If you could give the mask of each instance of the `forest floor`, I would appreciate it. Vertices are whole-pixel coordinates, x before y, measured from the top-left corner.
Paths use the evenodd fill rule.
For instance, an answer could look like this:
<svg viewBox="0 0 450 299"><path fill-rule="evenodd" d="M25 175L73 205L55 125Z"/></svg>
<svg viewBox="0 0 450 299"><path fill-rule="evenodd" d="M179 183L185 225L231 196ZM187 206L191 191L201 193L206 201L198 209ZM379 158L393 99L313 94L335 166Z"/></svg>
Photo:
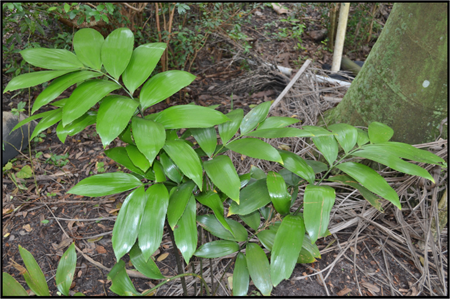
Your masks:
<svg viewBox="0 0 450 299"><path fill-rule="evenodd" d="M101 264L104 268L98 267L79 254L72 292L81 292L89 296L113 296L105 268L110 268L116 263L111 244L111 234L115 217L126 195L120 194L95 198L88 198L65 193L81 180L94 174L117 171L121 167L105 155L98 135L92 125L79 134L68 138L64 145L57 138L54 127L47 130L41 142L32 142L31 151L36 181L32 178L24 180L17 185L12 182L7 172L2 172L2 271L11 274L27 289L24 279L12 265L12 261L22 263L18 248L22 246L33 254L47 279L51 294L55 296L57 289L53 278L61 255L72 240L90 258ZM272 292L272 296L375 296L428 295L438 291L433 284L425 284L423 276L423 262L414 262L405 244L393 245L392 234L396 236L402 233L393 208L388 208L384 215L373 222L345 228L317 242L323 257L310 265L297 264L290 279L280 283ZM249 111L251 106L265 101L274 100L281 92L281 87L267 88L249 93L213 92L217 90L226 90L227 83L247 72L242 65L232 62L234 56L221 53L216 39L213 35L197 57L195 70L190 71L198 77L189 87L189 97L173 96L170 101L155 105L152 112L157 112L169 106L191 102L205 106L220 104L218 110L228 114L231 105ZM313 59L312 65L319 68L324 63L331 64L332 54L324 49L323 44L313 40L308 33L312 31L323 29L319 24L320 14L311 7L306 23L305 33L302 37L305 50L293 50L297 42L291 39L279 40L263 35L265 23L285 24L279 21L287 16L278 14L269 7L255 13L250 25L242 29L253 41L253 51L257 51L263 60L298 70L306 59ZM166 277L178 275L172 244L166 230L162 245L155 255L156 263ZM213 283L219 296L231 295L227 279L233 271L226 268L232 259L216 259L213 263ZM18 101L28 101L28 93L24 92L11 100L12 93L5 94L2 100L2 111L8 111L17 106ZM155 296L182 295L181 283L176 280L160 287ZM156 285L159 281L132 277L134 285L138 291L144 291ZM364 61L373 43L347 55L352 59ZM13 161L14 171L31 164L26 156L20 155ZM447 231L446 227L442 233L440 252L445 252L442 259L448 259ZM425 255L430 268L428 275L435 280L437 275L436 261ZM198 282L196 288L188 287L188 294L192 295L201 288ZM251 284L248 295L260 295L255 287ZM35 87L31 95L32 103L41 90ZM3 75L3 87L11 79ZM211 287L211 274L204 276ZM127 269L133 269L126 254ZM390 233L386 233L380 226L389 227ZM66 97L73 89L69 89L60 97ZM208 260L204 260L203 265L208 270ZM403 211L405 219L411 213ZM120 145L122 141L116 141L115 146Z"/></svg>

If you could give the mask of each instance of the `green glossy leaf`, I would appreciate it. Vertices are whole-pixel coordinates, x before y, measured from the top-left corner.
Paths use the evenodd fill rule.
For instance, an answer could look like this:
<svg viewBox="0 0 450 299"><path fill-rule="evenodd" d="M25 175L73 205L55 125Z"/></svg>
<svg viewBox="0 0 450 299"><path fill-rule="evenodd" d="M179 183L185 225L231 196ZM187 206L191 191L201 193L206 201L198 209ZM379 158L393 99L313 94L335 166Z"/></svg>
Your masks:
<svg viewBox="0 0 450 299"><path fill-rule="evenodd" d="M105 147L111 143L127 126L130 120L139 104L138 102L126 97L118 95L112 95L104 98L98 111L96 129L102 141L103 146Z"/></svg>
<svg viewBox="0 0 450 299"><path fill-rule="evenodd" d="M20 52L24 60L32 65L46 69L61 70L74 70L79 69L84 67L75 54L67 50L61 49L35 48L29 48L31 49L26 49Z"/></svg>
<svg viewBox="0 0 450 299"><path fill-rule="evenodd" d="M345 153L347 153L356 145L358 137L358 132L355 127L352 126L347 124L341 123L337 124L335 124L328 126L328 129L334 133L338 134L334 136L339 143L343 149Z"/></svg>
<svg viewBox="0 0 450 299"><path fill-rule="evenodd" d="M153 171L155 174L155 181L156 183L165 182L166 180L166 176L165 176L163 168L161 164L158 160L155 160L153 166Z"/></svg>
<svg viewBox="0 0 450 299"><path fill-rule="evenodd" d="M62 108L57 108L59 109L52 110L52 113L50 113L41 119L41 120L35 128L31 136L30 135L30 140L31 140L35 137L41 132L60 121L63 113Z"/></svg>
<svg viewBox="0 0 450 299"><path fill-rule="evenodd" d="M86 296L86 295L80 292L78 292L73 295L74 296Z"/></svg>
<svg viewBox="0 0 450 299"><path fill-rule="evenodd" d="M419 166L405 161L398 157L393 153L388 153L371 148L364 148L366 149L358 150L351 155L364 158L369 159L387 166L395 170L408 174L422 177L431 181L434 183L434 178L429 174L427 170Z"/></svg>
<svg viewBox="0 0 450 299"><path fill-rule="evenodd" d="M120 210L113 229L112 245L116 259L118 260L131 250L136 241L138 234L141 220L148 197L149 196L145 192L144 186L141 186L129 194L124 201Z"/></svg>
<svg viewBox="0 0 450 299"><path fill-rule="evenodd" d="M335 135L335 133L329 131L322 127L312 126L303 126L302 128L304 131L312 133L314 136L315 137L328 136Z"/></svg>
<svg viewBox="0 0 450 299"><path fill-rule="evenodd" d="M294 153L282 150L278 150L284 162L283 166L290 171L297 175L306 180L311 184L314 184L315 176L314 171L311 166L308 165L304 159Z"/></svg>
<svg viewBox="0 0 450 299"><path fill-rule="evenodd" d="M276 172L270 171L267 175L267 187L270 197L275 209L282 215L288 214L289 213L291 197L287 190L286 184L282 176Z"/></svg>
<svg viewBox="0 0 450 299"><path fill-rule="evenodd" d="M236 242L224 240L218 240L216 241L208 242L199 247L194 254L198 257L205 258L215 258L222 257L235 252L239 250L239 246Z"/></svg>
<svg viewBox="0 0 450 299"><path fill-rule="evenodd" d="M106 156L107 156L128 169L132 171L141 175L145 175L144 174L139 168L135 166L129 157L127 151L125 147L117 147L106 150L105 151Z"/></svg>
<svg viewBox="0 0 450 299"><path fill-rule="evenodd" d="M246 138L242 139L236 140L228 144L227 143L227 148L231 150L240 154L248 156L253 158L262 159L269 161L279 162L279 163L283 164L283 161L276 149L270 145L263 141L258 139L252 138Z"/></svg>
<svg viewBox="0 0 450 299"><path fill-rule="evenodd" d="M169 203L169 194L166 187L162 184L154 184L147 189L146 194L148 198L143 214L138 234L138 238L140 250L142 250L142 255L145 261L149 260L151 255L158 249L161 244L164 230L164 224Z"/></svg>
<svg viewBox="0 0 450 299"><path fill-rule="evenodd" d="M218 125L218 129L220 137L222 141L222 144L227 144L230 139L233 138L238 130L242 120L244 116L244 112L243 110L239 108L230 112L225 115L231 120Z"/></svg>
<svg viewBox="0 0 450 299"><path fill-rule="evenodd" d="M66 103L63 108L63 113L62 117L63 121L63 126L65 126L74 120L80 117L84 114L93 106L104 97L112 91L120 88L120 85L113 82L99 79L93 79L85 82L78 86L73 92Z"/></svg>
<svg viewBox="0 0 450 299"><path fill-rule="evenodd" d="M311 133L297 128L293 128L287 127L289 128L281 128L263 129L259 129L255 131L251 132L245 134L245 136L249 136L265 138L275 138L296 137L311 137L315 136Z"/></svg>
<svg viewBox="0 0 450 299"><path fill-rule="evenodd" d="M331 167L336 160L338 155L338 144L334 136L322 136L320 137L316 137L312 138L313 141L315 145L326 159Z"/></svg>
<svg viewBox="0 0 450 299"><path fill-rule="evenodd" d="M30 122L36 119L43 118L49 115L54 113L55 110L50 110L52 111L48 111L37 114L29 117L21 121L15 126L14 127L9 134L10 134L17 129Z"/></svg>
<svg viewBox="0 0 450 299"><path fill-rule="evenodd" d="M302 247L303 239L305 235L305 225L301 216L287 215L282 221L280 226L276 234L271 255L270 274L273 284L275 287L284 279L289 279L294 269Z"/></svg>
<svg viewBox="0 0 450 299"><path fill-rule="evenodd" d="M197 234L196 217L196 203L193 194L190 198L185 210L182 216L178 222L177 226L174 231L175 242L183 257L187 265L190 259L196 250L198 238Z"/></svg>
<svg viewBox="0 0 450 299"><path fill-rule="evenodd" d="M41 296L50 296L48 286L44 275L41 269L31 253L25 249L19 244L19 251L25 265L27 271L23 275L28 286L36 295Z"/></svg>
<svg viewBox="0 0 450 299"><path fill-rule="evenodd" d="M209 231L213 235L222 239L233 241L240 242L247 240L248 235L247 231L243 225L236 221L225 217L225 221L227 222L234 234L234 237L231 232L224 228L224 227L214 215L208 214L210 215L201 215L197 216L197 220L202 227Z"/></svg>
<svg viewBox="0 0 450 299"><path fill-rule="evenodd" d="M10 81L3 92L4 94L8 91L13 91L19 89L26 88L38 85L48 81L66 74L72 70L67 70L65 71L42 71L30 73L23 74L15 77Z"/></svg>
<svg viewBox="0 0 450 299"><path fill-rule="evenodd" d="M300 259L301 261L302 255L302 253L307 252L314 258L321 258L320 252L316 244L310 241L312 240L310 238L306 233L303 239L302 249L299 255L299 259L297 261L298 263Z"/></svg>
<svg viewBox="0 0 450 299"><path fill-rule="evenodd" d="M370 141L369 138L368 133L359 128L356 128L358 133L357 143L360 148L362 146Z"/></svg>
<svg viewBox="0 0 450 299"><path fill-rule="evenodd" d="M132 125L130 122L125 129L119 134L119 138L126 143L134 145L136 145L132 137L131 129Z"/></svg>
<svg viewBox="0 0 450 299"><path fill-rule="evenodd" d="M239 206L236 202L231 202L228 216L235 214L241 215L245 215L249 214L266 205L271 202L265 179L262 179L248 185L240 191L240 202Z"/></svg>
<svg viewBox="0 0 450 299"><path fill-rule="evenodd" d="M305 160L306 164L308 164L313 170L315 174L327 171L329 169L327 165L326 164L319 161L309 160Z"/></svg>
<svg viewBox="0 0 450 299"><path fill-rule="evenodd" d="M101 50L101 59L106 70L114 79L118 80L120 76L125 70L131 58L133 51L134 41L134 37L133 33L130 29L126 28L118 28L109 34L103 43Z"/></svg>
<svg viewBox="0 0 450 299"><path fill-rule="evenodd" d="M358 190L365 199L373 206L378 210L383 213L383 209L381 203L377 197L371 192L366 188L362 186L355 180L349 176L344 174L342 175L338 175L331 177L326 180L334 182L339 182L350 186Z"/></svg>
<svg viewBox="0 0 450 299"><path fill-rule="evenodd" d="M140 168L143 172L145 172L150 168L150 164L148 160L139 150L136 146L130 144L126 146L126 151L129 157L133 164Z"/></svg>
<svg viewBox="0 0 450 299"><path fill-rule="evenodd" d="M275 239L276 234L276 230L268 229L270 230L264 230L258 233L257 236L259 240L264 247L270 251L272 250Z"/></svg>
<svg viewBox="0 0 450 299"><path fill-rule="evenodd" d="M296 262L302 264L313 263L317 261L315 257L308 251L304 248L302 248L300 252Z"/></svg>
<svg viewBox="0 0 450 299"><path fill-rule="evenodd" d="M92 68L97 70L101 70L102 63L101 60L101 49L104 42L104 38L98 31L91 28L83 28L76 32L73 38L73 47L76 54L79 60L86 65Z"/></svg>
<svg viewBox="0 0 450 299"><path fill-rule="evenodd" d="M132 248L130 252L130 258L133 265L139 272L143 274L147 277L153 279L163 279L165 278L161 273L159 269L151 257L146 259L143 254L137 243L132 247ZM147 227L147 229L149 228L151 227Z"/></svg>
<svg viewBox="0 0 450 299"><path fill-rule="evenodd" d="M202 190L202 167L199 159L197 155L193 149L182 140L177 140L175 141L166 141L164 148L165 151L183 173L186 176L191 179L196 183L200 190Z"/></svg>
<svg viewBox="0 0 450 299"><path fill-rule="evenodd" d="M380 175L374 170L369 167L359 163L351 162L347 162L341 164L336 167L353 178L359 183L375 194L377 194L391 202L397 207L401 210L401 205L397 194L394 189L391 188L381 175Z"/></svg>
<svg viewBox="0 0 450 299"><path fill-rule="evenodd" d="M268 114L270 107L272 103L271 101L267 101L260 104L251 110L243 119L240 125L240 131L243 135L249 132L258 126L258 124L265 120Z"/></svg>
<svg viewBox="0 0 450 299"><path fill-rule="evenodd" d="M401 158L407 159L419 162L432 164L436 164L445 163L443 159L436 155L426 150L419 149L411 145L405 143L395 142L387 142L381 143L367 145L362 148L366 149L370 149L388 155L395 155Z"/></svg>
<svg viewBox="0 0 450 299"><path fill-rule="evenodd" d="M70 194L82 195L91 197L95 197L109 195L123 192L137 187L141 185L141 181L131 174L116 172L114 173L108 173L95 175L82 180L68 191L66 192Z"/></svg>
<svg viewBox="0 0 450 299"><path fill-rule="evenodd" d="M62 122L59 122L57 127L56 129L56 133L61 142L64 143L67 136L72 136L77 134L84 130L86 127L91 125L95 123L96 121L97 116L97 112L89 111L86 114L70 123L64 127L63 128Z"/></svg>
<svg viewBox="0 0 450 299"><path fill-rule="evenodd" d="M26 291L22 286L17 280L7 273L3 271L2 278L2 296L15 296L26 297L29 295Z"/></svg>
<svg viewBox="0 0 450 299"><path fill-rule="evenodd" d="M243 296L247 295L248 291L249 283L249 274L247 266L246 258L244 254L240 252L237 254L233 274L233 281L232 296Z"/></svg>
<svg viewBox="0 0 450 299"><path fill-rule="evenodd" d="M224 215L224 209L222 201L218 195L218 194L212 191L207 192L196 197L196 198L201 204L210 208L213 210L214 214L219 221L224 227L226 229L232 233L233 235L233 232L231 228L227 222L226 221Z"/></svg>
<svg viewBox="0 0 450 299"><path fill-rule="evenodd" d="M170 195L168 210L167 215L167 219L170 226L173 230L184 212L192 194L195 184L193 181L189 181L184 183L177 187L175 191Z"/></svg>
<svg viewBox="0 0 450 299"><path fill-rule="evenodd" d="M136 291L133 284L126 271L125 267L125 263L123 260L119 260L113 267L107 276L107 280L111 280L112 284L110 288L111 291L120 296L138 296L141 294Z"/></svg>
<svg viewBox="0 0 450 299"><path fill-rule="evenodd" d="M256 166L252 165L251 164L250 174L251 178L258 180L263 179L265 179L267 176L265 172Z"/></svg>
<svg viewBox="0 0 450 299"><path fill-rule="evenodd" d="M368 130L368 134L371 144L387 142L390 140L394 133L393 129L386 125L382 123L378 122L373 122L369 124Z"/></svg>
<svg viewBox="0 0 450 299"><path fill-rule="evenodd" d="M69 296L69 292L74 276L76 266L77 256L75 250L75 245L73 242L64 253L61 258L58 265L55 280L57 287L60 292L66 296Z"/></svg>
<svg viewBox="0 0 450 299"><path fill-rule="evenodd" d="M153 121L144 119L143 118L133 117L132 120L132 131L134 139L139 150L148 159L151 164L165 143L166 135L165 131L162 125Z"/></svg>
<svg viewBox="0 0 450 299"><path fill-rule="evenodd" d="M251 178L250 174L248 172L247 174L239 175L240 183L240 188L242 188L246 186L249 182Z"/></svg>
<svg viewBox="0 0 450 299"><path fill-rule="evenodd" d="M257 129L258 130L269 129L278 128L282 128L299 122L299 120L295 118L289 117L268 117L267 119L263 121Z"/></svg>
<svg viewBox="0 0 450 299"><path fill-rule="evenodd" d="M197 128L202 128L211 127L215 125L223 123L229 120L225 115L218 111L212 110L206 107L191 105L176 105L178 106L173 106L161 111L155 119L155 121L164 125L165 129Z"/></svg>
<svg viewBox="0 0 450 299"><path fill-rule="evenodd" d="M298 176L292 172L284 168L278 172L283 178L286 184L290 186L298 186L299 183L302 179Z"/></svg>
<svg viewBox="0 0 450 299"><path fill-rule="evenodd" d="M122 78L126 88L133 94L135 90L145 82L151 74L160 59L166 48L166 43L148 43L138 47L134 50L129 63L123 74Z"/></svg>
<svg viewBox="0 0 450 299"><path fill-rule="evenodd" d="M260 215L259 211L255 211L251 213L246 215L239 215L240 218L250 227L254 230L257 231L259 227L261 221L260 220Z"/></svg>
<svg viewBox="0 0 450 299"><path fill-rule="evenodd" d="M69 98L65 98L60 100L59 100L52 103L50 105L57 107L63 107L66 103L68 99Z"/></svg>
<svg viewBox="0 0 450 299"><path fill-rule="evenodd" d="M193 82L196 77L188 72L177 70L172 70L168 71L162 72L154 76L144 84L141 90L140 94L140 98L141 106L143 110L168 98L183 88L187 86ZM209 110L211 113L211 109L204 107L204 108Z"/></svg>
<svg viewBox="0 0 450 299"><path fill-rule="evenodd" d="M163 167L165 173L169 179L170 179L178 184L180 183L183 176L183 175L181 171L176 165L167 155L164 151L160 155L160 161Z"/></svg>
<svg viewBox="0 0 450 299"><path fill-rule="evenodd" d="M322 186L308 185L305 190L304 197L304 215L305 225L312 242L315 242L321 235L325 234L329 223L330 213L335 201L335 192L333 188L328 186Z"/></svg>
<svg viewBox="0 0 450 299"><path fill-rule="evenodd" d="M249 273L252 280L254 284L261 292L265 296L270 296L272 289L272 283L270 273L270 269L269 262L266 255L262 249L258 245L254 243L248 243L246 247L246 260Z"/></svg>
<svg viewBox="0 0 450 299"><path fill-rule="evenodd" d="M166 133L166 140L177 140L181 138L178 137L177 130L173 129L171 130L167 130Z"/></svg>
<svg viewBox="0 0 450 299"><path fill-rule="evenodd" d="M208 176L215 185L224 193L231 198L235 202L239 203L239 192L241 184L236 170L230 158L224 155L220 155L210 160L204 162L203 165Z"/></svg>
<svg viewBox="0 0 450 299"><path fill-rule="evenodd" d="M194 128L190 129L191 132L197 142L201 148L207 155L209 157L210 157L214 154L217 144L217 136L216 131L214 127L209 127L211 128Z"/></svg>

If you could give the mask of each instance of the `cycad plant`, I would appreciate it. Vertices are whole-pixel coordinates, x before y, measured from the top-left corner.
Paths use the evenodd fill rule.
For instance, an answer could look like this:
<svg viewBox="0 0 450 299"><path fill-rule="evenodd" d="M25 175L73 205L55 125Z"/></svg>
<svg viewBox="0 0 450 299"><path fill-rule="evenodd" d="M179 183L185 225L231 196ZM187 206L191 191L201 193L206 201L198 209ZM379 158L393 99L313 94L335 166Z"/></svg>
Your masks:
<svg viewBox="0 0 450 299"><path fill-rule="evenodd" d="M11 80L4 92L53 81L37 98L32 109L32 114L48 103L58 108L31 116L17 125L15 129L32 120L42 118L30 138L55 124L58 138L62 141L95 123L104 148L118 137L128 146L108 148L104 154L131 171L99 174L81 180L68 193L93 197L128 192L113 229L112 246L118 262L108 276L113 282L111 290L120 295L138 294L125 271L122 257L128 253L135 268L151 279L165 279L151 257L161 244L165 222L173 233L175 243L187 264L195 256L202 258L217 258L232 254L236 256L233 278L233 295L247 295L250 278L263 295L270 295L272 288L291 276L296 263L310 263L320 256L315 240L327 235L330 213L335 200L335 189L321 184L323 180L338 181L357 189L372 205L381 210L380 196L401 209L398 195L376 171L358 162L342 160L353 157L373 160L398 171L434 180L426 170L403 159L436 164L444 162L441 158L403 143L389 142L393 134L392 129L380 123L371 123L367 132L346 124L337 124L327 127L305 126L301 129L288 127L299 120L286 117L267 117L271 103L265 101L245 115L243 109L236 109L225 115L209 107L191 104L174 106L153 114L146 113L147 108L164 100L191 83L196 77L186 72L173 70L159 73L149 78L166 48L164 43L144 44L134 49L134 34L125 27L112 32L106 39L94 29L81 29L74 35L73 46L75 52L47 48L28 49L21 52L24 60L32 65L49 70L22 75ZM279 138L283 137L311 138L328 163L305 160L292 152L276 149L259 138ZM229 157L223 154L229 150L247 156L277 163L283 168L278 172L265 172L255 167L248 173L239 175ZM198 244L197 225L201 226L219 239L205 244ZM63 91L77 83L70 97L52 103ZM303 198L297 199L300 186L306 186ZM338 169L343 174L327 177L332 169ZM302 202L297 210L291 208L298 199ZM263 249L270 251L270 260ZM123 95L110 93L121 90Z"/></svg>

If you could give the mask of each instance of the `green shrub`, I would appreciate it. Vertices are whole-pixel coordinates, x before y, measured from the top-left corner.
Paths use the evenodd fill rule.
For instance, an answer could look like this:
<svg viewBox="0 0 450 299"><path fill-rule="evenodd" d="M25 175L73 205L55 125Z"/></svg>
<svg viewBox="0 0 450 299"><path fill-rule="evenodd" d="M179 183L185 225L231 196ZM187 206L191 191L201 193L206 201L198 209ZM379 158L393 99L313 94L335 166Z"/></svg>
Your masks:
<svg viewBox="0 0 450 299"><path fill-rule="evenodd" d="M444 162L441 158L403 143L389 142L394 132L388 126L375 122L370 124L367 132L346 124L335 124L328 127L305 126L301 129L286 127L299 121L286 117L267 117L272 102L263 102L245 115L243 109L236 109L225 115L213 109L192 104L173 106L158 113L146 114L146 109L164 100L191 83L196 77L186 72L174 70L160 73L148 79L166 48L166 43L145 44L134 49L134 35L128 28L120 28L113 31L106 39L94 29L80 29L74 36L74 53L66 50L50 49L28 49L21 52L23 59L32 65L50 70L21 75L11 80L4 92L41 84L49 80L54 80L37 98L32 109L33 113L43 106L50 103L71 85L78 85L69 98L52 103L56 109L34 115L19 123L14 129L34 119L42 118L31 137L53 125L60 140L80 132L87 126L94 124L104 147L109 146L118 137L128 145L124 147L110 147L104 154L131 171L99 174L81 180L68 193L93 197L129 192L121 208L113 230L112 245L118 262L108 276L112 281L111 290L120 295L138 294L125 271L122 257L128 253L137 270L152 279L165 279L151 257L161 244L165 220L173 231L175 243L187 264L195 256L202 258L218 258L238 251L234 273L234 295L247 295L249 276L263 295L269 295L273 287L291 276L296 263L309 263L320 257L315 241L329 234L327 227L335 198L335 189L321 184L323 180L338 181L357 189L376 208L381 210L381 196L401 209L398 195L377 172L362 164L343 160L352 157L372 160L408 174L420 176L433 181L431 175L424 169L403 159L436 164ZM289 151L276 149L258 138L279 138L284 137L310 137L329 164L306 160ZM279 163L284 168L278 172L265 172L254 167L249 173L239 175L229 157L222 154L228 150L250 157ZM221 240L198 245L197 223ZM293 211L300 185L307 184L301 206ZM332 169L340 170L343 174L327 177ZM230 215L237 215L249 228L234 220ZM263 246L271 252L270 262L263 250ZM127 96L110 93L119 90ZM213 212L201 215L200 210ZM222 141L218 142L216 127ZM250 242L256 235L258 243ZM198 145L190 141L192 135ZM197 202L204 207L197 210ZM247 228L254 232L248 236ZM339 147L344 151L339 156ZM261 215L266 221L261 224ZM136 97L136 91L142 86Z"/></svg>

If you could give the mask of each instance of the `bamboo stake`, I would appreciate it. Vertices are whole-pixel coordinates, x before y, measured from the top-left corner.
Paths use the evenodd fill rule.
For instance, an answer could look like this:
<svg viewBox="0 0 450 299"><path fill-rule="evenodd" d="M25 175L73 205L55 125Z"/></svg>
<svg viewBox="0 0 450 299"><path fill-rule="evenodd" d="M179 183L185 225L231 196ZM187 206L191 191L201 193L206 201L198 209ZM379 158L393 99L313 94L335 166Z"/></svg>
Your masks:
<svg viewBox="0 0 450 299"><path fill-rule="evenodd" d="M335 50L334 48L332 67L331 69L332 73L340 70L341 63L344 44L347 24L348 16L350 5L350 3L342 3L340 9L338 26L336 35Z"/></svg>

